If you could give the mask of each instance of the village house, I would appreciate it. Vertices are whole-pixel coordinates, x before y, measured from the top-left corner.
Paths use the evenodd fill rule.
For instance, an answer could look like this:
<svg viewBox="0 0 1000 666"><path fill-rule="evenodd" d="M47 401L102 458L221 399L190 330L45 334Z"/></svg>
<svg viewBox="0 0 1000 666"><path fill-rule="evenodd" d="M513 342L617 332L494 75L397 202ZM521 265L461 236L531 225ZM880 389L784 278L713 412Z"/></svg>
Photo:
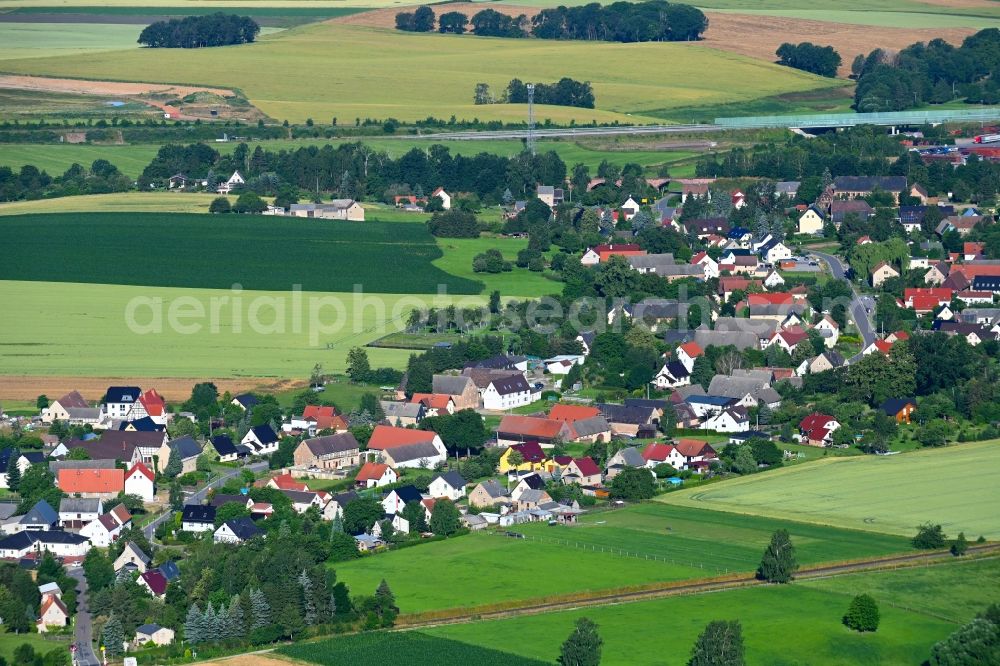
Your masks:
<svg viewBox="0 0 1000 666"><path fill-rule="evenodd" d="M256 526L251 518L244 516L224 522L213 534L213 542L217 544L221 543L232 544L241 544L263 534L262 530Z"/></svg>
<svg viewBox="0 0 1000 666"><path fill-rule="evenodd" d="M450 210L452 203L452 196L446 192L443 187L438 187L431 193L431 198L438 197L441 202L441 207L445 210Z"/></svg>
<svg viewBox="0 0 1000 666"><path fill-rule="evenodd" d="M365 488L381 487L385 485L396 483L399 478L398 473L391 467L385 464L370 462L366 462L360 469L355 477L355 486Z"/></svg>
<svg viewBox="0 0 1000 666"><path fill-rule="evenodd" d="M656 443L654 442L647 445L641 452L642 457L645 462L645 466L651 469L661 464L667 464L677 470L683 469L687 461L684 455L675 447L666 443Z"/></svg>
<svg viewBox="0 0 1000 666"><path fill-rule="evenodd" d="M68 422L71 420L70 409L91 409L90 405L82 396L79 392L74 390L51 402L48 407L44 408L41 412L41 416L43 423L51 423L55 421L63 421Z"/></svg>
<svg viewBox="0 0 1000 666"><path fill-rule="evenodd" d="M36 625L38 633L45 633L52 629L60 629L65 627L69 624L70 616L69 611L61 599L61 593L47 593L42 596L38 619Z"/></svg>
<svg viewBox="0 0 1000 666"><path fill-rule="evenodd" d="M127 528L131 522L131 516L123 505L119 504L112 510L84 526L80 531L81 536L87 537L94 546L103 548L107 547L117 540L123 530Z"/></svg>
<svg viewBox="0 0 1000 666"><path fill-rule="evenodd" d="M437 374L432 376L432 392L436 394L445 394L451 396L456 411L467 409L474 409L480 407L480 400L479 391L470 377L462 375L441 375Z"/></svg>
<svg viewBox="0 0 1000 666"><path fill-rule="evenodd" d="M409 401L412 403L418 403L423 405L425 409L424 413L426 417L433 417L452 414L456 411L454 400L450 395L445 394L423 393L414 393Z"/></svg>
<svg viewBox="0 0 1000 666"><path fill-rule="evenodd" d="M871 285L875 288L880 287L885 280L899 277L900 273L891 265L884 261L872 268L870 278Z"/></svg>
<svg viewBox="0 0 1000 666"><path fill-rule="evenodd" d="M216 511L216 507L208 505L194 504L186 504L182 510L182 530L189 532L196 532L214 531L215 528L214 523Z"/></svg>
<svg viewBox="0 0 1000 666"><path fill-rule="evenodd" d="M407 429L384 425L379 425L374 428L368 444L368 451L379 452L383 462L396 468L405 467L421 467L432 468L447 458L447 451L439 435L433 432Z"/></svg>
<svg viewBox="0 0 1000 666"><path fill-rule="evenodd" d="M133 386L112 386L107 389L101 405L101 420L107 422L116 419L124 421L141 394L141 388Z"/></svg>
<svg viewBox="0 0 1000 666"><path fill-rule="evenodd" d="M37 556L47 550L54 556L58 558L73 558L85 556L91 545L87 537L77 534L60 530L50 530L42 531L26 530L12 534L0 540L0 559L18 560L31 555Z"/></svg>
<svg viewBox="0 0 1000 666"><path fill-rule="evenodd" d="M361 463L360 445L350 431L335 434L303 440L295 449L293 453L293 462L296 467L331 469L341 469L355 467Z"/></svg>
<svg viewBox="0 0 1000 666"><path fill-rule="evenodd" d="M688 342L679 346L675 352L675 357L685 368L689 373L693 371L695 360L704 354L703 348L695 342Z"/></svg>
<svg viewBox="0 0 1000 666"><path fill-rule="evenodd" d="M493 479L489 479L476 485L476 487L469 493L468 498L470 506L481 508L487 508L506 503L510 501L509 493L502 485Z"/></svg>
<svg viewBox="0 0 1000 666"><path fill-rule="evenodd" d="M904 424L910 424L912 415L916 410L916 402L914 398L891 398L880 404L880 410L888 416L894 418L897 423Z"/></svg>
<svg viewBox="0 0 1000 666"><path fill-rule="evenodd" d="M414 486L410 485L406 485L389 491L382 500L382 504L384 511L387 515L392 515L401 513L407 504L414 501L420 503L424 498Z"/></svg>
<svg viewBox="0 0 1000 666"><path fill-rule="evenodd" d="M144 624L136 628L134 643L137 647L152 644L158 646L164 646L173 643L175 636L174 630L155 624Z"/></svg>
<svg viewBox="0 0 1000 666"><path fill-rule="evenodd" d="M466 482L461 475L454 471L449 471L435 476L429 484L429 493L432 498L445 498L456 501L466 496Z"/></svg>
<svg viewBox="0 0 1000 666"><path fill-rule="evenodd" d="M390 425L401 427L416 426L426 415L426 409L422 403L414 403L382 400L380 405L385 415L385 422Z"/></svg>
<svg viewBox="0 0 1000 666"><path fill-rule="evenodd" d="M352 199L334 199L327 203L298 203L290 205L288 214L295 217L352 221L365 221L365 210L358 202Z"/></svg>
<svg viewBox="0 0 1000 666"><path fill-rule="evenodd" d="M505 415L498 426L497 435L497 445L509 445L530 441L535 442L546 448L551 447L557 442L567 442L573 440L573 431L567 422L546 418L516 415Z"/></svg>
<svg viewBox="0 0 1000 666"><path fill-rule="evenodd" d="M171 453L176 450L181 460L182 468L181 474L186 474L196 471L197 467L197 459L203 452L200 444L190 436L185 436L174 440L169 441L163 444L158 453L157 461L159 465L158 472L163 473L169 463Z"/></svg>
<svg viewBox="0 0 1000 666"><path fill-rule="evenodd" d="M151 561L150 557L144 553L132 542L127 542L121 553L112 565L116 574L124 569L130 571L135 571L141 574L145 572L149 566Z"/></svg>
<svg viewBox="0 0 1000 666"><path fill-rule="evenodd" d="M647 466L642 453L634 447L630 446L621 449L609 458L605 466L605 481L609 483L623 470L627 468L642 468Z"/></svg>
<svg viewBox="0 0 1000 666"><path fill-rule="evenodd" d="M531 404L539 399L541 391L531 386L522 374L514 374L506 377L491 380L482 394L483 407L488 410L503 411Z"/></svg>
<svg viewBox="0 0 1000 666"><path fill-rule="evenodd" d="M553 465L537 441L526 441L526 442L510 445L501 456L498 465L498 472L503 473L522 471L551 471ZM522 462L516 465L512 459L516 454L521 456Z"/></svg>
<svg viewBox="0 0 1000 666"><path fill-rule="evenodd" d="M152 597L159 599L164 598L166 593L169 582L160 570L156 569L151 569L139 575L136 581L137 585L147 590Z"/></svg>
<svg viewBox="0 0 1000 666"><path fill-rule="evenodd" d="M145 502L151 502L155 499L154 474L147 466L140 462L136 462L125 474L124 485L124 491L126 495L132 495L140 497Z"/></svg>
<svg viewBox="0 0 1000 666"><path fill-rule="evenodd" d="M815 446L827 446L832 440L832 433L841 426L840 424L834 417L816 412L815 412L802 419L799 425L799 429L805 443Z"/></svg>
<svg viewBox="0 0 1000 666"><path fill-rule="evenodd" d="M103 512L103 506L100 498L80 498L66 497L61 500L59 506L59 524L63 529L78 530L99 517Z"/></svg>
<svg viewBox="0 0 1000 666"><path fill-rule="evenodd" d="M588 456L584 457L571 459L562 471L560 477L563 484L574 484L582 486L599 486L602 482L602 473L600 468L591 457Z"/></svg>
<svg viewBox="0 0 1000 666"><path fill-rule="evenodd" d="M660 370L651 382L657 389L662 390L688 385L691 383L689 371L681 361L669 361L662 366Z"/></svg>
<svg viewBox="0 0 1000 666"><path fill-rule="evenodd" d="M265 424L251 427L241 441L241 444L248 446L255 454L262 455L269 455L277 451L280 441L278 436L270 425Z"/></svg>
<svg viewBox="0 0 1000 666"><path fill-rule="evenodd" d="M125 471L121 469L64 469L59 471L56 484L66 495L88 498L112 499L124 490Z"/></svg>
<svg viewBox="0 0 1000 666"><path fill-rule="evenodd" d="M855 199L868 196L877 191L887 192L893 196L894 202L898 205L900 195L908 191L906 176L841 176L835 178L833 184L835 194L838 198Z"/></svg>
<svg viewBox="0 0 1000 666"><path fill-rule="evenodd" d="M810 206L799 216L797 224L797 232L800 234L806 234L813 235L822 233L824 226L824 215L816 206Z"/></svg>

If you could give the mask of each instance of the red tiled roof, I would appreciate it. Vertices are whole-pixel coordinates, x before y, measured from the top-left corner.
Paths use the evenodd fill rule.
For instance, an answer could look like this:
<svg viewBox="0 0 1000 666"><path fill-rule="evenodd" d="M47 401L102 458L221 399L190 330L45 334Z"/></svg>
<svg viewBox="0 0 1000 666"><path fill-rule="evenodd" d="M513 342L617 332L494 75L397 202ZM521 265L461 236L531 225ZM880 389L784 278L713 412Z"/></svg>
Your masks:
<svg viewBox="0 0 1000 666"><path fill-rule="evenodd" d="M359 471L356 477L356 481L367 481L369 480L376 481L382 478L382 477L389 468L390 465L371 462L366 462Z"/></svg>
<svg viewBox="0 0 1000 666"><path fill-rule="evenodd" d="M125 474L124 470L118 469L59 469L58 482L60 490L69 495L78 493L83 494L99 493L104 494L117 494L123 491Z"/></svg>
<svg viewBox="0 0 1000 666"><path fill-rule="evenodd" d="M797 326L793 326L777 332L774 336L781 336L789 347L795 346L800 342L808 337L808 332Z"/></svg>
<svg viewBox="0 0 1000 666"><path fill-rule="evenodd" d="M900 329L892 334L896 340L902 340L904 341L909 339L910 337L909 333Z"/></svg>
<svg viewBox="0 0 1000 666"><path fill-rule="evenodd" d="M564 422L552 419L513 415L506 415L502 419L498 429L499 432L519 435L527 437L551 439L560 435L564 427Z"/></svg>
<svg viewBox="0 0 1000 666"><path fill-rule="evenodd" d="M674 446L681 454L687 457L702 455L714 455L715 451L708 443L702 440L688 439L678 439Z"/></svg>
<svg viewBox="0 0 1000 666"><path fill-rule="evenodd" d="M679 349L684 351L689 357L694 358L700 356L704 353L701 347L695 342L691 341L680 345Z"/></svg>
<svg viewBox="0 0 1000 666"><path fill-rule="evenodd" d="M873 343L876 349L885 355L888 355L892 349L893 343L883 340L877 340Z"/></svg>
<svg viewBox="0 0 1000 666"><path fill-rule="evenodd" d="M69 617L69 613L67 608L63 602L58 597L53 594L46 594L41 605L39 616L41 619L45 614L53 605L60 609L64 616Z"/></svg>
<svg viewBox="0 0 1000 666"><path fill-rule="evenodd" d="M384 425L379 425L374 428L367 448L375 450L381 450L418 443L432 442L436 436L435 432L401 428Z"/></svg>
<svg viewBox="0 0 1000 666"><path fill-rule="evenodd" d="M592 418L600 415L600 410L595 407L576 405L557 404L552 407L549 414L550 419L562 421L566 421L571 423L578 420Z"/></svg>
<svg viewBox="0 0 1000 666"><path fill-rule="evenodd" d="M318 429L322 430L329 429L346 429L347 425L343 418L339 416L338 412L335 407L331 406L317 405L307 405L303 411L303 419L311 419L315 421Z"/></svg>
<svg viewBox="0 0 1000 666"><path fill-rule="evenodd" d="M149 416L162 416L165 410L165 401L155 389L150 389L140 395L139 400Z"/></svg>
<svg viewBox="0 0 1000 666"><path fill-rule="evenodd" d="M909 298L908 301L909 306L914 310L918 311L930 311L938 307L941 303L940 299L932 295L917 295Z"/></svg>
<svg viewBox="0 0 1000 666"><path fill-rule="evenodd" d="M580 458L576 458L573 460L583 476L591 476L600 474L601 470L594 460L588 456Z"/></svg>
<svg viewBox="0 0 1000 666"><path fill-rule="evenodd" d="M970 263L953 266L952 273L958 272L962 274L971 281L978 276L1000 276L1000 265L994 264L989 264Z"/></svg>
<svg viewBox="0 0 1000 666"><path fill-rule="evenodd" d="M421 393L414 393L410 401L412 403L422 403L425 407L440 410L447 410L448 405L452 400L451 396L447 394Z"/></svg>
<svg viewBox="0 0 1000 666"><path fill-rule="evenodd" d="M115 518L119 525L124 525L130 521L132 516L124 505L125 504L118 504L108 513Z"/></svg>
<svg viewBox="0 0 1000 666"><path fill-rule="evenodd" d="M141 462L138 462L130 468L126 474L126 478L130 478L137 472L144 475L151 481L155 481L155 476L151 470L146 465Z"/></svg>
<svg viewBox="0 0 1000 666"><path fill-rule="evenodd" d="M794 299L794 295L786 292L773 292L771 293L752 293L747 295L747 301L750 306L761 305L784 305L793 303Z"/></svg>
<svg viewBox="0 0 1000 666"><path fill-rule="evenodd" d="M835 420L833 416L823 414L815 412L810 414L801 421L799 425L800 429L804 431L808 431L818 427L821 427L827 423Z"/></svg>
<svg viewBox="0 0 1000 666"><path fill-rule="evenodd" d="M938 287L936 288L906 288L904 291L904 300L909 300L914 297L921 296L933 297L942 301L950 301L953 293L951 289Z"/></svg>
<svg viewBox="0 0 1000 666"><path fill-rule="evenodd" d="M307 484L297 481L289 474L283 474L272 477L270 481L274 483L275 487L280 490L291 490L304 492L309 490Z"/></svg>
<svg viewBox="0 0 1000 666"><path fill-rule="evenodd" d="M643 458L648 461L653 461L662 462L666 461L674 450L673 446L663 443L650 443L643 449L642 454Z"/></svg>

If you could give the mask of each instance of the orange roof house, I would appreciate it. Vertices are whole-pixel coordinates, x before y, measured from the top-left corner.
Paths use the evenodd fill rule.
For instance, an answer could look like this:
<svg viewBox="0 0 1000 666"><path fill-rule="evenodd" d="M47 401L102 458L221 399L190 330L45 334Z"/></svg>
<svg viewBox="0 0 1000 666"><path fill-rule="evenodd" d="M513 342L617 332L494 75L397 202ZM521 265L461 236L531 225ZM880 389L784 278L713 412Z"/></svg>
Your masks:
<svg viewBox="0 0 1000 666"><path fill-rule="evenodd" d="M695 342L691 341L680 345L679 348L681 350L691 358L696 358L704 354L704 352L700 346Z"/></svg>
<svg viewBox="0 0 1000 666"><path fill-rule="evenodd" d="M576 405L557 404L552 407L549 414L549 419L568 422L572 423L578 420L592 418L600 415L600 410L595 407Z"/></svg>
<svg viewBox="0 0 1000 666"><path fill-rule="evenodd" d="M57 480L60 490L69 495L104 495L113 496L118 494L124 490L125 470L119 469L60 469Z"/></svg>
<svg viewBox="0 0 1000 666"><path fill-rule="evenodd" d="M150 417L158 417L163 416L165 409L165 401L155 389L150 389L140 395L139 400L145 410Z"/></svg>
<svg viewBox="0 0 1000 666"><path fill-rule="evenodd" d="M379 481L385 473L390 467L389 465L385 464L370 462L366 462L360 469L356 477L356 481L360 482L365 481Z"/></svg>
<svg viewBox="0 0 1000 666"><path fill-rule="evenodd" d="M295 480L291 475L286 473L272 477L265 485L280 490L287 490L305 492L309 490L307 484Z"/></svg>
<svg viewBox="0 0 1000 666"><path fill-rule="evenodd" d="M346 429L347 425L343 418L339 416L339 414L335 407L331 406L317 405L308 405L303 409L303 420L313 419L316 423L317 430L333 429L337 430Z"/></svg>
<svg viewBox="0 0 1000 666"><path fill-rule="evenodd" d="M542 443L549 443L557 439L567 441L573 438L573 430L567 422L555 419L513 415L506 415L502 419L497 431L498 440L517 441L535 440Z"/></svg>
<svg viewBox="0 0 1000 666"><path fill-rule="evenodd" d="M642 250L640 246L636 244L602 244L594 247L593 250L599 257L601 263L607 262L612 256L621 256L625 257L632 256L641 256L647 254L645 250Z"/></svg>
<svg viewBox="0 0 1000 666"><path fill-rule="evenodd" d="M415 430L384 425L379 425L374 428L368 444L369 450L381 450L421 443L433 442L437 435L432 431Z"/></svg>

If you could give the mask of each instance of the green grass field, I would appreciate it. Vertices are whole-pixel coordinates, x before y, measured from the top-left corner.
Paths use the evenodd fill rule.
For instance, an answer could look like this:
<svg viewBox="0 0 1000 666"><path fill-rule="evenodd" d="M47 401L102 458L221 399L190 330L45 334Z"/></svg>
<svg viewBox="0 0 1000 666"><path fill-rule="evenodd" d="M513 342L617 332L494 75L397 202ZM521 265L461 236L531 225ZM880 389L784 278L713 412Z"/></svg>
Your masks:
<svg viewBox="0 0 1000 666"><path fill-rule="evenodd" d="M187 289L65 283L5 281L1 285L5 314L0 320L0 374L161 377L306 377L315 363L322 363L327 372L344 372L347 351L401 328L412 307L470 300L415 295L371 294L359 299L350 293L302 293L302 326L296 329L290 292L242 292L241 317L233 315L233 301L219 301L218 327L211 327L212 299L234 298L231 290ZM404 367L411 352L407 350L369 349L372 366ZM341 309L316 300L318 327L309 326L311 297L331 299L343 305ZM250 305L257 297L263 297L258 318L264 326L255 331L250 322ZM170 325L170 308L175 307L175 320L183 325L201 324L191 333ZM285 302L284 316L276 321L271 303ZM131 302L139 333L130 328L126 319ZM183 314L199 307L206 313L201 317ZM155 328L154 313L160 313L162 327ZM238 332L233 322L240 321Z"/></svg>
<svg viewBox="0 0 1000 666"><path fill-rule="evenodd" d="M833 578L823 588L812 583L771 586L584 609L549 614L426 629L427 634L553 662L576 619L584 615L597 623L604 642L601 665L616 666L682 664L687 660L696 637L710 620L739 619L742 625L747 664L782 666L818 664L847 666L921 663L929 656L930 648L983 608L997 588L976 588L976 581L995 580L1000 570L997 559L975 564L951 563L924 569ZM845 629L840 620L850 601L849 591L872 589L880 606L881 623L876 633L861 634ZM957 610L951 620L917 604L939 595ZM918 585L931 582L927 596L912 593ZM947 584L965 574L968 582L956 588ZM877 589L868 585L872 576L879 581ZM891 606L895 600L911 609Z"/></svg>
<svg viewBox="0 0 1000 666"><path fill-rule="evenodd" d="M142 27L136 25L90 24L83 26L70 23L12 23L0 22L0 60L10 59L75 55L98 51L117 51L140 48L136 41Z"/></svg>
<svg viewBox="0 0 1000 666"><path fill-rule="evenodd" d="M523 120L526 109L521 105L474 106L471 102L476 82L485 81L500 89L515 75L524 80L553 81L565 76L593 82L598 108L593 110L540 106L535 113L539 120L647 121L651 110L699 104L735 102L783 93L829 87L840 83L778 66L692 44L664 43L617 44L459 37L446 35L410 34L323 22L291 29L249 45L210 49L138 49L125 58L115 53L5 61L4 69L10 72L105 79L218 85L238 88L263 111L274 118L292 120L368 117L414 120L428 116L512 120Z"/></svg>
<svg viewBox="0 0 1000 666"><path fill-rule="evenodd" d="M706 488L668 494L661 499L670 505L696 507L810 522L903 535L912 535L917 525L928 521L941 524L952 537L962 530L971 538L983 535L990 539L1000 538L1000 515L993 505L997 476L1000 472L1000 442L995 441L971 443L889 457L865 457L831 458L717 484Z"/></svg>
<svg viewBox="0 0 1000 666"><path fill-rule="evenodd" d="M70 144L1 144L0 149L0 166L8 166L15 169L26 164L31 164L54 175L60 175L75 162L88 166L96 159L107 159L130 177L137 177L156 155L160 146L149 144L120 145ZM571 167L578 162L588 165L594 174L602 160L620 166L630 162L651 167L688 160L699 154L693 151L673 150L666 151L625 149L616 150L613 145L603 148L567 141L541 141L537 143L539 152L554 150ZM525 148L520 141L511 140L465 141L441 141L411 138L388 139L376 138L361 138L359 140L396 158L414 148L426 149L435 144L447 146L453 155L471 155L483 152L509 157L517 155ZM343 140L333 139L297 139L254 142L270 151L291 150L306 146L339 145ZM212 143L212 147L225 154L231 153L238 143Z"/></svg>
<svg viewBox="0 0 1000 666"><path fill-rule="evenodd" d="M176 213L207 213L211 202L218 195L207 193L201 194L158 191L160 192L135 192L74 196L46 199L0 203L0 217L30 214L95 213L153 213L157 214ZM236 196L229 196L230 203L235 203Z"/></svg>
<svg viewBox="0 0 1000 666"><path fill-rule="evenodd" d="M387 663L426 663L433 654L433 663L438 666L466 666L472 662L481 666L542 666L545 662L517 656L505 651L479 647L417 632L377 632L332 638L315 642L302 643L278 649L278 653L300 660L321 665L337 666L349 663L355 666L383 666Z"/></svg>
<svg viewBox="0 0 1000 666"><path fill-rule="evenodd" d="M790 531L801 564L812 564L827 561L844 560L910 550L910 544L900 537L757 517L746 519L725 513L649 502L623 510L585 515L578 525L551 527L541 524L520 525L517 530L544 540L565 540L588 547L623 548L636 554L671 558L678 562L704 566L709 575L754 569L775 530L784 528Z"/></svg>
<svg viewBox="0 0 1000 666"><path fill-rule="evenodd" d="M789 528L801 562L807 563L858 558L911 550L904 538L760 518L660 505L643 505L587 516L579 527L551 527L539 524L511 528L530 536L524 540L486 534L477 534L335 565L339 577L355 589L375 588L383 576L390 584L404 613L475 605L662 581L690 579L754 570L775 529ZM486 569L505 572L499 576L484 578L482 572Z"/></svg>
<svg viewBox="0 0 1000 666"><path fill-rule="evenodd" d="M441 255L434 238L422 225L373 222L348 222L285 217L102 213L98 214L30 215L3 218L5 242L0 250L0 279L226 289L237 283L247 290L290 290L297 284L302 290L335 292L361 289L366 292L435 294L441 289L453 294L479 293L483 285L445 273L429 263ZM49 240L42 246L33 241L41 233ZM93 257L93 261L80 261L81 257ZM115 257L113 261L97 259L101 257Z"/></svg>
<svg viewBox="0 0 1000 666"><path fill-rule="evenodd" d="M452 275L481 282L485 285L483 293L490 293L494 290L499 290L502 296L538 296L561 293L562 283L544 277L544 273L537 273L515 267L512 272L496 274L476 273L472 272L472 263L475 256L489 249L500 249L507 260L514 261L518 251L527 247L527 239L501 238L490 236L486 236L476 239L459 239L443 238L437 240L443 254L433 261L433 265Z"/></svg>
<svg viewBox="0 0 1000 666"><path fill-rule="evenodd" d="M52 639L47 639L38 634L23 634L19 635L4 633L0 633L0 657L4 657L11 664L15 664L13 653L21 644L28 643L33 647L37 654L46 654L54 650L66 651L68 644L68 640L62 638Z"/></svg>

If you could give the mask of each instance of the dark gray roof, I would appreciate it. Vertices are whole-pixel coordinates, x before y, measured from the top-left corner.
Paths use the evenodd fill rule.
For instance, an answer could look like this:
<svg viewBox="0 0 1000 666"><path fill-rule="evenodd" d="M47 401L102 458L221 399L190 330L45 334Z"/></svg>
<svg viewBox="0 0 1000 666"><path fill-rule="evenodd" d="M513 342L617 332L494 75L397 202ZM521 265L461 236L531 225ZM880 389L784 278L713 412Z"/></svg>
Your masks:
<svg viewBox="0 0 1000 666"><path fill-rule="evenodd" d="M245 506L248 498L242 495L236 494L226 494L218 493L213 496L209 502L210 505L217 508L227 503L235 502Z"/></svg>
<svg viewBox="0 0 1000 666"><path fill-rule="evenodd" d="M861 192L868 192L878 189L890 192L901 192L907 189L907 180L905 176L841 176L834 179L834 189L838 191Z"/></svg>
<svg viewBox="0 0 1000 666"><path fill-rule="evenodd" d="M619 452L625 464L631 467L644 467L646 462L640 451L634 447L627 447L619 451Z"/></svg>
<svg viewBox="0 0 1000 666"><path fill-rule="evenodd" d="M216 511L216 507L209 505L191 504L193 505L184 505L182 512L182 522L191 522L210 523L214 522Z"/></svg>
<svg viewBox="0 0 1000 666"><path fill-rule="evenodd" d="M323 436L309 439L302 441L313 455L319 456L345 452L353 450L357 450L361 447L352 433L348 432L336 433L338 434Z"/></svg>
<svg viewBox="0 0 1000 666"><path fill-rule="evenodd" d="M421 501L422 497L417 488L411 485L407 485L396 488L385 495L387 498L391 493L395 492L398 497L405 503L409 503L411 501Z"/></svg>
<svg viewBox="0 0 1000 666"><path fill-rule="evenodd" d="M183 437L169 441L168 445L171 450L177 449L182 459L189 459L201 455L202 451L202 446L190 436Z"/></svg>
<svg viewBox="0 0 1000 666"><path fill-rule="evenodd" d="M21 520L21 524L53 525L58 522L58 515L54 509L44 500L39 500L25 515Z"/></svg>
<svg viewBox="0 0 1000 666"><path fill-rule="evenodd" d="M528 486L528 488L535 490L543 489L545 486L545 482L539 474L529 474L520 479L519 483L523 483Z"/></svg>
<svg viewBox="0 0 1000 666"><path fill-rule="evenodd" d="M513 374L506 377L493 379L491 383L499 395L509 395L519 393L527 392L532 389L522 374Z"/></svg>
<svg viewBox="0 0 1000 666"><path fill-rule="evenodd" d="M380 404L387 420L391 423L394 418L420 418L424 410L423 404L419 402L409 403L411 402L381 401Z"/></svg>
<svg viewBox="0 0 1000 666"><path fill-rule="evenodd" d="M235 396L234 400L240 403L245 409L249 409L259 403L259 400L252 394L247 393Z"/></svg>
<svg viewBox="0 0 1000 666"><path fill-rule="evenodd" d="M502 485L495 480L491 479L485 481L480 484L485 492L492 498L498 498L508 496L508 491Z"/></svg>
<svg viewBox="0 0 1000 666"><path fill-rule="evenodd" d="M98 513L101 505L101 500L96 498L77 498L67 497L60 500L59 513Z"/></svg>
<svg viewBox="0 0 1000 666"><path fill-rule="evenodd" d="M268 444L276 442L279 440L278 436L270 425L266 424L264 425L256 426L251 429L259 441L263 444Z"/></svg>
<svg viewBox="0 0 1000 666"><path fill-rule="evenodd" d="M157 568L168 582L179 578L180 572L178 565L173 560L167 560Z"/></svg>
<svg viewBox="0 0 1000 666"><path fill-rule="evenodd" d="M592 417L573 421L572 427L579 437L585 437L608 432L610 429L610 425L604 416L600 415Z"/></svg>
<svg viewBox="0 0 1000 666"><path fill-rule="evenodd" d="M231 520L225 522L229 528L241 541L245 541L254 538L263 532L254 524L251 518L245 516Z"/></svg>
<svg viewBox="0 0 1000 666"><path fill-rule="evenodd" d="M456 489L463 488L466 484L465 479L457 472L453 471L449 471L438 475L434 478L443 478L451 487Z"/></svg>
<svg viewBox="0 0 1000 666"><path fill-rule="evenodd" d="M602 415L611 423L623 423L635 425L645 425L651 422L654 417L653 409L649 407L631 406L603 403L596 403L595 406L600 410Z"/></svg>
<svg viewBox="0 0 1000 666"><path fill-rule="evenodd" d="M392 447L384 450L385 454L390 456L394 462L398 464L404 462L423 459L429 459L439 456L439 452L430 441Z"/></svg>
<svg viewBox="0 0 1000 666"><path fill-rule="evenodd" d="M745 331L725 331L702 329L697 329L695 333L694 341L704 349L710 346L722 347L731 345L741 350L759 347L759 339L756 333Z"/></svg>
<svg viewBox="0 0 1000 666"><path fill-rule="evenodd" d="M144 624L136 628L136 633L139 634L151 635L159 631L162 627L157 624Z"/></svg>
<svg viewBox="0 0 1000 666"><path fill-rule="evenodd" d="M113 386L108 388L102 402L107 403L131 403L137 401L141 393L141 388L133 386Z"/></svg>
<svg viewBox="0 0 1000 666"><path fill-rule="evenodd" d="M432 382L432 392L441 394L456 395L462 394L466 389L471 380L469 377L464 376L442 375L433 375Z"/></svg>
<svg viewBox="0 0 1000 666"><path fill-rule="evenodd" d="M213 447L220 456L224 456L233 455L237 453L235 445L232 440L228 435L219 435L211 438L211 443Z"/></svg>

